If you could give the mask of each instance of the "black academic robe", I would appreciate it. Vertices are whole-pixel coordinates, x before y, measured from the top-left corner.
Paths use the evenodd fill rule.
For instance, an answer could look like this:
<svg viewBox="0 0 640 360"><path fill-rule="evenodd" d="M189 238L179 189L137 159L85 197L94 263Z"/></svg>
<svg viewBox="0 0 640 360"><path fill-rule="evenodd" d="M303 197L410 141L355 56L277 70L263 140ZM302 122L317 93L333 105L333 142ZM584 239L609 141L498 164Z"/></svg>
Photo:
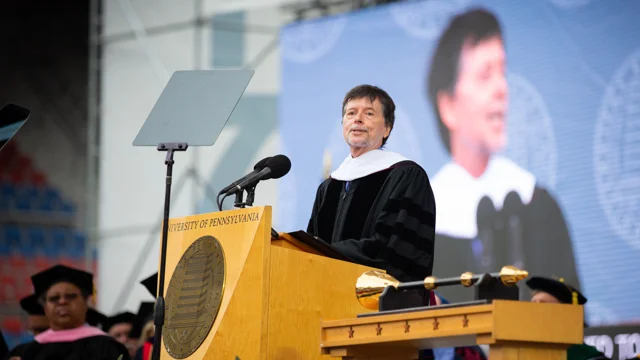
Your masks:
<svg viewBox="0 0 640 360"><path fill-rule="evenodd" d="M58 342L54 343L40 344L34 341L19 345L11 351L5 359L9 359L14 356L19 357L23 360L85 360L89 359L94 360L131 360L127 348L111 337L104 335L98 335L85 338L71 342Z"/></svg>
<svg viewBox="0 0 640 360"><path fill-rule="evenodd" d="M599 351L594 347L589 345L583 344L569 346L567 350L567 360L610 360L603 353Z"/></svg>
<svg viewBox="0 0 640 360"><path fill-rule="evenodd" d="M3 359L9 351L9 350L3 335L1 329L0 330L0 359Z"/></svg>
<svg viewBox="0 0 640 360"><path fill-rule="evenodd" d="M427 174L419 165L411 161L402 161L389 168L349 182L328 178L318 188L307 231L330 244L355 262L364 265L385 270L400 281L408 281L421 280L432 274L433 261L436 212L435 200Z"/></svg>
<svg viewBox="0 0 640 360"><path fill-rule="evenodd" d="M502 208L498 212L487 196L479 202L477 214L478 235L476 239L460 239L436 234L437 246L436 251L446 253L458 260L454 263L438 260L435 264L435 272L440 276L458 276L464 271L470 271L474 273L497 272L503 265L515 265L526 270L533 276L562 277L565 282L579 289L580 285L571 238L561 208L548 191L540 187L535 187L531 201L524 205L516 192L510 192L505 198ZM473 293L467 289L458 287L451 287L441 290L446 297L454 301L468 300L473 297ZM527 300L531 293L525 286L521 286L521 299Z"/></svg>
<svg viewBox="0 0 640 360"><path fill-rule="evenodd" d="M151 356L154 342L154 337L150 337L145 341L141 347L137 349L133 360L145 360L149 359L149 356ZM148 352L148 354L145 358L145 352Z"/></svg>

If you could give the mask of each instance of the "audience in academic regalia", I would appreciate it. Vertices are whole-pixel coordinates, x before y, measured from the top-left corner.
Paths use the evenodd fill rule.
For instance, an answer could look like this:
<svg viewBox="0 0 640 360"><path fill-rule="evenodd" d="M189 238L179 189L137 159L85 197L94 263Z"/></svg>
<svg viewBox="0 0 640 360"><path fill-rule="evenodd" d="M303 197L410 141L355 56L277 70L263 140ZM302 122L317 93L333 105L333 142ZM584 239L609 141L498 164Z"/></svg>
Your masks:
<svg viewBox="0 0 640 360"><path fill-rule="evenodd" d="M57 265L30 277L35 290L35 295L42 307L49 322L49 328L35 336L34 341L19 345L6 356L10 360L40 360L57 359L74 360L78 359L111 360L115 359L126 360L130 359L127 349L122 345L98 328L87 323L89 312L89 298L93 291L93 274L61 265ZM94 315L101 315L95 311Z"/></svg>
<svg viewBox="0 0 640 360"><path fill-rule="evenodd" d="M136 339L136 352L132 359L148 359L148 357L142 355L150 352L150 348L153 343L152 339L154 331L153 320L154 306L154 302L142 302L140 305L132 326L129 336L132 339Z"/></svg>
<svg viewBox="0 0 640 360"><path fill-rule="evenodd" d="M136 315L130 312L122 312L108 318L103 329L109 335L125 346L128 350L131 357L133 357L137 348L137 339L130 338L130 333L132 329Z"/></svg>
<svg viewBox="0 0 640 360"><path fill-rule="evenodd" d="M140 338L139 348L135 355L134 360L149 360L152 352L154 337L155 327L153 323L154 303L147 303L143 302L140 306L134 327L132 332ZM158 272L140 282L155 299L157 296Z"/></svg>
<svg viewBox="0 0 640 360"><path fill-rule="evenodd" d="M532 290L532 296L531 301L541 303L555 303L579 305L583 305L587 302L587 298L582 295L579 291L572 286L565 283L563 279L554 279L542 277L532 277L526 281L526 285ZM606 360L608 358L594 347L584 344L570 346L567 350L567 360Z"/></svg>
<svg viewBox="0 0 640 360"><path fill-rule="evenodd" d="M81 359L112 360L149 359L152 351L154 329L153 320L154 302L142 302L136 314L125 311L108 317L91 307L94 291L93 274L61 265L57 265L30 277L36 293L21 299L20 305L27 315L27 329L34 337L34 341L21 344L9 351L3 336L0 332L0 360L46 360L57 359L72 360ZM140 282L155 297L156 293L158 277L157 273Z"/></svg>
<svg viewBox="0 0 640 360"><path fill-rule="evenodd" d="M35 336L34 341L22 344L9 351L0 332L0 359L11 360L90 359L103 360L149 360L153 349L154 333L153 315L154 311L154 302L142 302L136 314L124 312L108 317L91 308L89 298L94 290L93 275L84 271L60 265L56 265L31 277L35 293L20 300L20 305L27 315L28 330ZM543 303L557 303L583 305L588 301L579 291L562 280L539 277L533 277L525 282L532 291L531 301ZM426 350L421 352L420 359L455 360L486 360L487 356L480 347L475 346ZM571 346L567 351L567 360L603 360L607 358L595 348L584 344ZM157 296L158 273L140 281L153 297ZM436 305L450 303L434 291L430 303Z"/></svg>
<svg viewBox="0 0 640 360"><path fill-rule="evenodd" d="M27 328L30 333L35 336L49 329L49 321L45 314L44 309L40 303L39 303L36 295L32 294L20 300L20 305L23 310L27 313Z"/></svg>

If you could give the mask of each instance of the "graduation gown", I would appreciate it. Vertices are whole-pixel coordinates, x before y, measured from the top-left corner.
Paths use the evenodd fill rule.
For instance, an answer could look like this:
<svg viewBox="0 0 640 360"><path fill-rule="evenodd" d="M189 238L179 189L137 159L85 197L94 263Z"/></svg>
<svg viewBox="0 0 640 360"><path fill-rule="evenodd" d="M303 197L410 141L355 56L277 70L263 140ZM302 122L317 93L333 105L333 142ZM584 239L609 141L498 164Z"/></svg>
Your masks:
<svg viewBox="0 0 640 360"><path fill-rule="evenodd" d="M97 360L118 360L122 354L121 360L130 360L128 350L114 339L105 335L96 335L69 342L56 342L41 344L35 341L19 345L11 351L5 359L9 359L14 356L20 357L23 360L84 360L88 359Z"/></svg>
<svg viewBox="0 0 640 360"><path fill-rule="evenodd" d="M573 345L567 348L567 360L610 360L608 358L594 347L589 345L583 344Z"/></svg>
<svg viewBox="0 0 640 360"><path fill-rule="evenodd" d="M9 351L9 350L3 335L1 329L0 330L0 359L3 359Z"/></svg>
<svg viewBox="0 0 640 360"><path fill-rule="evenodd" d="M318 188L307 231L312 235L325 241L357 263L385 270L400 281L408 281L421 280L432 274L433 261L436 212L436 204L427 174L419 165L412 161L401 161L390 167L350 181L343 181L330 178L324 181Z"/></svg>
<svg viewBox="0 0 640 360"><path fill-rule="evenodd" d="M146 340L143 344L136 352L133 360L149 360L152 354L154 341L154 337L150 337L150 338Z"/></svg>

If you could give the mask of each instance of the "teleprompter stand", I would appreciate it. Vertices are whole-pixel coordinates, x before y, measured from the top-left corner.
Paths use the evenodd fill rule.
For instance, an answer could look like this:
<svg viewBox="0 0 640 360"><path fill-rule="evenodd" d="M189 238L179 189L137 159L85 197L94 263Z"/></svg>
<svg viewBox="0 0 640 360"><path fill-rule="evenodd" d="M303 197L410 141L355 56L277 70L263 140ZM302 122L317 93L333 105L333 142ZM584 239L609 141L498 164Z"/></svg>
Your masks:
<svg viewBox="0 0 640 360"><path fill-rule="evenodd" d="M189 146L213 146L239 101L254 73L252 69L239 69L237 70L205 70L177 71L173 74L133 142L133 146L156 146L158 151L166 151L165 163L166 167L165 192L160 261L158 273L157 296L154 313L155 334L151 360L160 360L163 329L165 317L165 301L164 297L170 205L171 190L175 152L186 151Z"/></svg>
<svg viewBox="0 0 640 360"><path fill-rule="evenodd" d="M164 283L166 263L167 243L170 208L170 200L172 181L172 176L174 160L174 152L179 151L186 151L188 147L188 143L163 143L158 145L158 151L166 151L165 163L166 167L165 194L162 235L161 236L161 254L159 270L157 297L154 312L154 321L155 329L153 350L152 355L152 359L160 359L160 352L162 337L162 328L164 324L165 311L164 290Z"/></svg>

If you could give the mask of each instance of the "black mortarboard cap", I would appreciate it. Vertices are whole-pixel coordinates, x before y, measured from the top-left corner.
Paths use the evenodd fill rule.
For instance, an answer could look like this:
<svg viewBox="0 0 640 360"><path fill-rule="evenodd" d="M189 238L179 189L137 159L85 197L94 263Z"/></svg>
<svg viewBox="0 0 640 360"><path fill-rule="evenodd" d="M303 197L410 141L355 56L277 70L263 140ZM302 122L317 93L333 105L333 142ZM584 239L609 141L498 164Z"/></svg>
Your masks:
<svg viewBox="0 0 640 360"><path fill-rule="evenodd" d="M33 294L20 300L20 305L23 310L29 315L44 315L44 309L38 301L37 295Z"/></svg>
<svg viewBox="0 0 640 360"><path fill-rule="evenodd" d="M106 333L110 328L117 324L126 323L133 324L136 317L136 315L130 312L122 312L107 318L106 324L105 325L103 329Z"/></svg>
<svg viewBox="0 0 640 360"><path fill-rule="evenodd" d="M129 334L129 338L140 338L143 328L147 322L153 319L153 316L155 304L154 302L142 302L139 307L138 311L135 317L132 328Z"/></svg>
<svg viewBox="0 0 640 360"><path fill-rule="evenodd" d="M569 284L564 283L563 279L556 279L541 277L532 277L526 281L526 285L532 290L536 290L545 292L557 298L561 303L570 304L576 304L583 305L588 301L579 291Z"/></svg>
<svg viewBox="0 0 640 360"><path fill-rule="evenodd" d="M97 327L104 329L106 325L108 319L107 316L96 310L92 308L88 308L88 310L86 316L86 321L89 325Z"/></svg>
<svg viewBox="0 0 640 360"><path fill-rule="evenodd" d="M140 282L151 294L155 299L157 297L158 279L158 274L156 271L156 273L145 279Z"/></svg>
<svg viewBox="0 0 640 360"><path fill-rule="evenodd" d="M53 267L31 276L31 280L35 289L35 293L38 297L43 294L52 286L60 282L68 282L77 286L87 294L91 295L93 292L93 275L82 270L76 269L61 265L55 265Z"/></svg>

